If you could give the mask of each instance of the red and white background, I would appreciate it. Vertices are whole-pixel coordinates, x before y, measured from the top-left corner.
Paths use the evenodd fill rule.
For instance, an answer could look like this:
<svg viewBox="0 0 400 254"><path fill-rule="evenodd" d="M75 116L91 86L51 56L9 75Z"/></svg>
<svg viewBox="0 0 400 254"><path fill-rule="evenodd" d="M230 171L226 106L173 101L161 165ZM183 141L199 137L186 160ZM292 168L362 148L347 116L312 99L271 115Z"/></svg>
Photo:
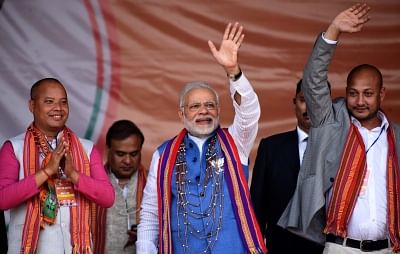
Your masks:
<svg viewBox="0 0 400 254"><path fill-rule="evenodd" d="M262 110L257 139L251 156L253 161L260 138L279 132L293 129L296 123L291 100L294 95L295 84L302 75L302 70L318 33L324 30L337 13L352 5L354 1L334 0L272 0L195 0L109 0L7 0L1 1L0 24L0 142L23 131L33 119L28 109L29 89L34 82L45 77L54 77L65 83L70 103L70 116L67 123L78 135L93 140L103 153L105 133L112 122L119 119L131 119L142 129L146 138L143 150L143 164L148 166L153 151L162 141L175 135L182 127L177 115L179 90L187 81L204 80L213 85L220 94L222 111L222 126L228 125L233 117L233 110L227 87L227 79L223 70L214 60L208 48L207 39L219 45L226 23L238 21L244 26L245 39L240 51L239 59L242 70L251 81L260 99ZM360 34L343 35L328 76L333 88L333 96L343 95L347 73L354 65L368 63L378 66L382 71L387 94L382 107L393 121L400 122L400 0L366 0L371 7L371 20Z"/></svg>

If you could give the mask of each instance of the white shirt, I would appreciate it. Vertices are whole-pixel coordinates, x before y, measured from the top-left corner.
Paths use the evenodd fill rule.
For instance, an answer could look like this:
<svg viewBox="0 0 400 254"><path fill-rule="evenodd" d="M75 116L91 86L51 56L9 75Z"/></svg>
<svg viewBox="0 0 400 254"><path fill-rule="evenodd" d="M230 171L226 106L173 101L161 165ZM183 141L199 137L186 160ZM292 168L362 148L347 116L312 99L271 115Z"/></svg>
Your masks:
<svg viewBox="0 0 400 254"><path fill-rule="evenodd" d="M378 116L382 121L381 126L375 128L371 130L362 127L359 121L353 117L350 118L356 126L362 137L367 153L367 172L354 208L347 227L347 237L360 240L380 240L388 238L387 225L387 191L386 178L388 149L387 134L387 129L389 125L386 117L382 112L378 112ZM327 199L331 201L332 192L331 188Z"/></svg>
<svg viewBox="0 0 400 254"><path fill-rule="evenodd" d="M362 127L359 121L352 117L352 121L357 127L363 139L367 153L367 172L357 201L348 225L348 237L361 240L379 240L388 238L387 225L387 187L386 180L388 148L387 131L389 124L385 116L382 112L378 112L378 116L382 121L381 126L375 128L371 130Z"/></svg>
<svg viewBox="0 0 400 254"><path fill-rule="evenodd" d="M297 129L298 138L298 142L300 165L302 164L302 160L303 160L304 153L306 149L308 137L308 134L302 130L302 129L297 126L296 131Z"/></svg>
<svg viewBox="0 0 400 254"><path fill-rule="evenodd" d="M258 129L258 122L260 115L260 107L258 98L247 78L243 75L236 81L230 81L230 91L235 113L233 124L227 129L233 138L238 149L240 159L242 164L248 165L248 158L256 137ZM136 243L136 252L149 254L153 253L157 253L158 239L159 235L157 196L157 178L158 164L160 155L157 149L153 154L142 203L142 209L140 215L140 223L138 226L138 239ZM206 139L200 139L189 136L196 144L201 152L202 145ZM236 91L241 95L241 105L238 105L233 98Z"/></svg>

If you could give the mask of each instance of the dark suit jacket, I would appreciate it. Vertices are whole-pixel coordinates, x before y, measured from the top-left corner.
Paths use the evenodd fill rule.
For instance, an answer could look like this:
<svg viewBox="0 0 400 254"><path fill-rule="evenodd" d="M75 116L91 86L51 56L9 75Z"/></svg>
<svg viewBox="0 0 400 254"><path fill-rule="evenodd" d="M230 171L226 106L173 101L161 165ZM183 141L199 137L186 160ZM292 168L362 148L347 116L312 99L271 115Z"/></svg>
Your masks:
<svg viewBox="0 0 400 254"><path fill-rule="evenodd" d="M289 232L276 225L280 217L285 209L295 190L300 165L298 145L298 135L296 130L278 134L262 139L259 146L255 163L253 170L252 181L250 190L256 216L263 235L266 239L266 243L270 254L279 253L322 253L323 247L302 238Z"/></svg>
<svg viewBox="0 0 400 254"><path fill-rule="evenodd" d="M7 252L7 238L6 227L5 223L4 212L0 210L0 254L6 254Z"/></svg>

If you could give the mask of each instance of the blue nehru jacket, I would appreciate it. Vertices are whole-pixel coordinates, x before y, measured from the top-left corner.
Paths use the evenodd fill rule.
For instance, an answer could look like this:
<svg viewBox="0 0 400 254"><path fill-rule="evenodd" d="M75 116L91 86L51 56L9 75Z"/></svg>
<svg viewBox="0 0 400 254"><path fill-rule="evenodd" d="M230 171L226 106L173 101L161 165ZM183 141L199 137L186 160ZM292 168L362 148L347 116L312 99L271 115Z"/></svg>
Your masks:
<svg viewBox="0 0 400 254"><path fill-rule="evenodd" d="M232 207L232 203L225 179L223 177L219 180L223 185L223 202L218 198L219 203L215 215L198 218L194 218L194 216L188 216L187 220L193 225L192 229L200 231L200 239L192 234L184 231L184 219L181 213L178 216L177 209L177 196L176 169L174 169L171 181L171 231L173 250L173 254L188 253L200 253L207 249L207 245L212 245L211 252L208 251L205 253L222 254L228 253L233 254L241 254L246 253L239 231L236 218ZM212 184L204 185L204 181L206 170L206 155L205 151L207 151L209 142L205 142L202 149L204 155L201 155L196 143L187 136L184 139L186 150L186 161L187 165L186 184L186 196L187 202L191 204L190 208L196 215L208 210L207 208L211 205L211 201L214 186ZM217 237L207 233L211 231L212 225L220 225L221 228ZM218 157L222 157L220 145L217 140L216 146ZM246 178L248 178L248 166L242 164ZM186 252L182 246L186 241L191 251ZM165 148L166 142L158 148L160 155ZM222 205L222 222L219 221L220 215L220 210L219 205ZM178 235L178 224L180 228L180 232Z"/></svg>

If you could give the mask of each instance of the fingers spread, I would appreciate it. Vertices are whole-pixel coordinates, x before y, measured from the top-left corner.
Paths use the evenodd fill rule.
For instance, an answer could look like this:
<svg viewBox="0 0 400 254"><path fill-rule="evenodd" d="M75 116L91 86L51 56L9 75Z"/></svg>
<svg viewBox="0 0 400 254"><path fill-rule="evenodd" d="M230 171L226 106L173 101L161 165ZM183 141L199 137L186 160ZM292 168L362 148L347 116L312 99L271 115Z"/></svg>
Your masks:
<svg viewBox="0 0 400 254"><path fill-rule="evenodd" d="M236 43L240 43L240 40L242 37L243 26L240 26L233 39L234 42Z"/></svg>
<svg viewBox="0 0 400 254"><path fill-rule="evenodd" d="M230 29L232 25L230 22L225 29L224 35L223 36L223 40L227 40L228 38Z"/></svg>
<svg viewBox="0 0 400 254"><path fill-rule="evenodd" d="M367 4L363 3L364 4L358 3L351 9L351 11L357 18L362 19L360 18L365 18L365 16L369 13L370 9L370 8Z"/></svg>
<svg viewBox="0 0 400 254"><path fill-rule="evenodd" d="M235 23L231 30L229 34L229 40L233 40L234 41L235 34L238 27L238 22L235 22Z"/></svg>

